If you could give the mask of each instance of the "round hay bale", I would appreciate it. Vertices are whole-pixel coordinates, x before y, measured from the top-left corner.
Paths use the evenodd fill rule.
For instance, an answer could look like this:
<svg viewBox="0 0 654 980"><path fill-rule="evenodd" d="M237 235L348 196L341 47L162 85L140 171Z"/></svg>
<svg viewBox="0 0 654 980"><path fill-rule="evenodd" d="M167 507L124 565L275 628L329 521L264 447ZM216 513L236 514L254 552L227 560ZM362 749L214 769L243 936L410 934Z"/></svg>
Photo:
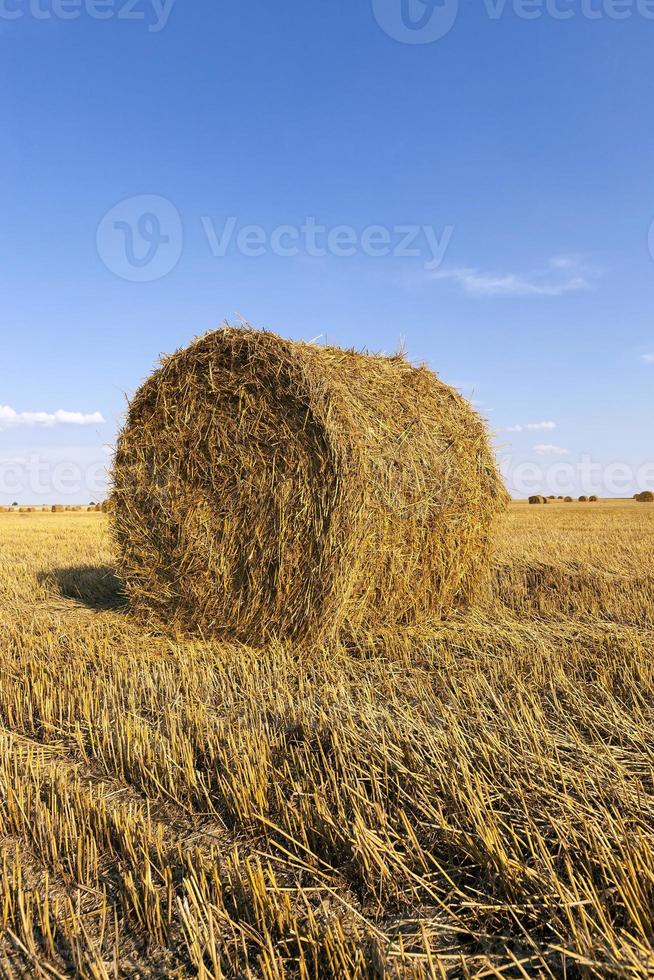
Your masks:
<svg viewBox="0 0 654 980"><path fill-rule="evenodd" d="M571 496L567 496L564 498L564 502L573 502L573 498Z"/></svg>
<svg viewBox="0 0 654 980"><path fill-rule="evenodd" d="M596 495L592 495L588 497L589 502L596 502L598 501L598 497Z"/></svg>
<svg viewBox="0 0 654 980"><path fill-rule="evenodd" d="M583 495L578 497L578 502L587 502L588 500L587 496Z"/></svg>
<svg viewBox="0 0 654 980"><path fill-rule="evenodd" d="M543 504L546 500L546 498L540 495L533 495L528 498L528 503L534 505L539 504Z"/></svg>
<svg viewBox="0 0 654 980"><path fill-rule="evenodd" d="M59 513L64 511L65 509L63 505L53 505L51 508L51 512L54 513Z"/></svg>
<svg viewBox="0 0 654 980"><path fill-rule="evenodd" d="M637 498L638 502L649 503L654 502L654 493L651 491L644 491L639 494Z"/></svg>
<svg viewBox="0 0 654 980"><path fill-rule="evenodd" d="M209 334L168 358L137 392L118 442L113 474L112 519L120 570L135 611L183 626L260 645L272 637L302 639L347 636L433 620L467 604L488 566L489 536L494 517L509 501L491 453L484 424L467 402L425 367L414 368L402 356L382 357L283 339L271 333L230 327Z"/></svg>

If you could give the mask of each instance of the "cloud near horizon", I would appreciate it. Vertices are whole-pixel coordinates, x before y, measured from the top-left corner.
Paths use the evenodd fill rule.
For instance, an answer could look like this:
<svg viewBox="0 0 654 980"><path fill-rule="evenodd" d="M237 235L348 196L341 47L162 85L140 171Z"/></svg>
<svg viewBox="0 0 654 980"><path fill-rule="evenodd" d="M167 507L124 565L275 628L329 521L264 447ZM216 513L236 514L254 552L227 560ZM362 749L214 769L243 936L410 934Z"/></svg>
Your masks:
<svg viewBox="0 0 654 980"><path fill-rule="evenodd" d="M550 259L546 269L537 270L527 275L512 273L500 274L486 273L472 267L459 267L440 269L431 274L432 279L442 281L450 280L459 285L465 292L475 295L498 296L539 296L554 297L591 288L593 279L598 273L585 267L579 255L554 257Z"/></svg>
<svg viewBox="0 0 654 980"><path fill-rule="evenodd" d="M96 411L92 413L73 412L60 409L54 412L32 411L17 412L9 406L0 405L0 430L21 426L29 427L30 426L50 428L59 425L86 425L103 424L105 420L101 413Z"/></svg>
<svg viewBox="0 0 654 980"><path fill-rule="evenodd" d="M565 455L569 454L569 450L554 444L537 444L534 448L535 452L540 455Z"/></svg>
<svg viewBox="0 0 654 980"><path fill-rule="evenodd" d="M557 424L552 421L540 421L542 422L537 422L521 424L517 424L507 427L506 432L519 433L533 431L550 431L557 428Z"/></svg>

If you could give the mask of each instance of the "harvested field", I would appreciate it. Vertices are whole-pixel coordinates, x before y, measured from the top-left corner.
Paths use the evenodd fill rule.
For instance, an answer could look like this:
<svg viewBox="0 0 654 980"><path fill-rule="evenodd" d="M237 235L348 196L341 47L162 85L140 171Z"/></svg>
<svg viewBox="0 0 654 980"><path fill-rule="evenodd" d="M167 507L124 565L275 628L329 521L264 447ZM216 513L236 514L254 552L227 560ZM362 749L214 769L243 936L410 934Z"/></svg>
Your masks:
<svg viewBox="0 0 654 980"><path fill-rule="evenodd" d="M654 509L633 501L542 508L514 503L503 518L489 588L446 624L352 646L274 643L263 649L173 636L142 626L129 615L120 583L113 574L107 515L89 512L0 516L0 844L3 875L0 903L0 976L5 977L394 977L647 977L654 973L654 792L652 781L654 604L650 571L654 532Z"/></svg>

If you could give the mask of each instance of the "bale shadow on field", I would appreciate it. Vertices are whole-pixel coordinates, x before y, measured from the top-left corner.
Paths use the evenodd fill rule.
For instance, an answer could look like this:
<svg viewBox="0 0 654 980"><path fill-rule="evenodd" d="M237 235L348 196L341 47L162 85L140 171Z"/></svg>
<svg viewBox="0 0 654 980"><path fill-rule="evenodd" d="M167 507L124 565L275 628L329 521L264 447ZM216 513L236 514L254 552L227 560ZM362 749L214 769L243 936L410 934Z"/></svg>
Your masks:
<svg viewBox="0 0 654 980"><path fill-rule="evenodd" d="M75 601L97 611L121 611L127 608L127 597L123 584L110 566L79 565L70 567L50 570L40 573L38 577L39 583L63 598Z"/></svg>

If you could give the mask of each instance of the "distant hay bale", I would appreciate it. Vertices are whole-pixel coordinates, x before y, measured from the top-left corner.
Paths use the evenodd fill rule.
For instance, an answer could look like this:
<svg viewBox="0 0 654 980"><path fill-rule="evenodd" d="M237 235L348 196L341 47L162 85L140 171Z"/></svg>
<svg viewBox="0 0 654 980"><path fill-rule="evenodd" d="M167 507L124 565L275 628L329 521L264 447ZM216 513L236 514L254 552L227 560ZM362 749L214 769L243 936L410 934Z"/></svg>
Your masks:
<svg viewBox="0 0 654 980"><path fill-rule="evenodd" d="M96 504L94 508L91 508L96 512L102 512L102 504L98 503L99 504Z"/></svg>
<svg viewBox="0 0 654 980"><path fill-rule="evenodd" d="M587 496L583 495L578 497L578 502L587 502L588 500Z"/></svg>
<svg viewBox="0 0 654 980"><path fill-rule="evenodd" d="M596 502L598 501L598 497L596 495L592 495L588 497L589 502Z"/></svg>
<svg viewBox="0 0 654 980"><path fill-rule="evenodd" d="M528 503L533 505L538 504L542 504L546 502L546 498L541 495L533 495L528 498Z"/></svg>
<svg viewBox="0 0 654 980"><path fill-rule="evenodd" d="M271 333L229 327L209 334L168 358L135 394L115 455L112 524L117 546L119 568L135 611L158 619L259 645L270 638L305 639L372 634L387 627L418 624L441 617L467 604L487 567L492 521L509 500L488 445L486 426L466 401L425 367L415 369L400 356L372 356L338 348L285 340Z"/></svg>
<svg viewBox="0 0 654 980"><path fill-rule="evenodd" d="M573 498L571 496L567 496L564 498L564 502L573 502Z"/></svg>
<svg viewBox="0 0 654 980"><path fill-rule="evenodd" d="M637 498L638 502L647 503L654 502L654 493L651 491L644 491L639 493Z"/></svg>
<svg viewBox="0 0 654 980"><path fill-rule="evenodd" d="M63 505L53 505L51 508L51 512L54 513L59 513L64 511L65 509Z"/></svg>

